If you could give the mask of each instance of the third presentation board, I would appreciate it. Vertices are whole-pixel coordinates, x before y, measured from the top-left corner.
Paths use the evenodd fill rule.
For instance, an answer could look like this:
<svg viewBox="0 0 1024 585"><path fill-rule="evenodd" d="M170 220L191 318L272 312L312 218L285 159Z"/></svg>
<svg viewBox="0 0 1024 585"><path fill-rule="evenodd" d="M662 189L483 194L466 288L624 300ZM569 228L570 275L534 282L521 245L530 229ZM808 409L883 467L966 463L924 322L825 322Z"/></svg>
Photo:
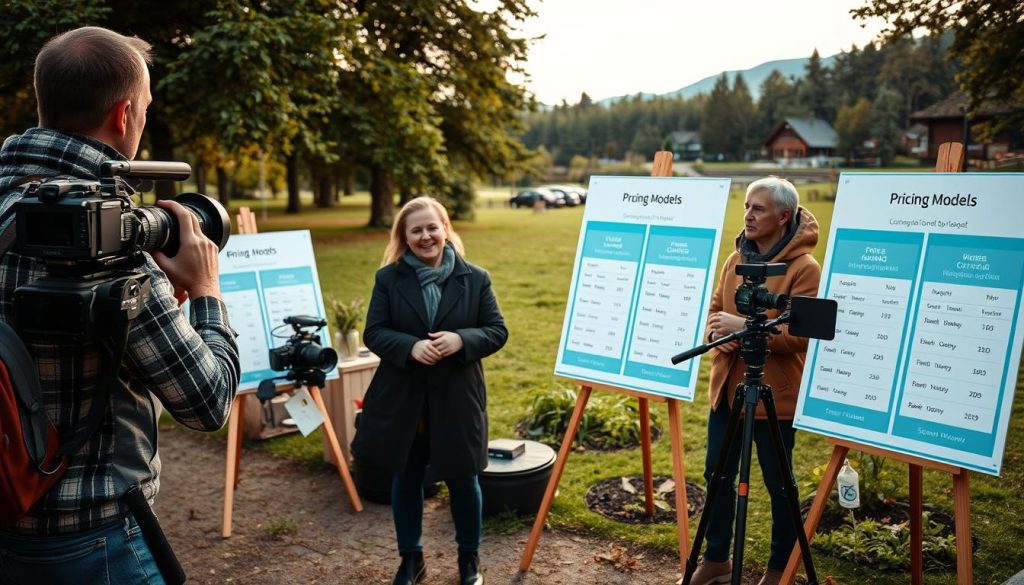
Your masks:
<svg viewBox="0 0 1024 585"><path fill-rule="evenodd" d="M1024 175L1015 173L921 174L862 173L841 175L820 290L839 304L836 333L833 341L812 341L809 346L795 422L798 427L993 474L999 473L1022 349L1021 302L1024 265Z"/></svg>

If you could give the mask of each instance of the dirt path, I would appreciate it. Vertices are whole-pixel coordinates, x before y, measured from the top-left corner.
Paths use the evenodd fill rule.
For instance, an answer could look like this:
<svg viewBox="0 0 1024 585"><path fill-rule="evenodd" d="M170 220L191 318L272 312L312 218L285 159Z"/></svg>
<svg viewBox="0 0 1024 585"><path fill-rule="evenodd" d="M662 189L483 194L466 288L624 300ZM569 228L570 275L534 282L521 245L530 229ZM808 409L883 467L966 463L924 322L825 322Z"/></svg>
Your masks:
<svg viewBox="0 0 1024 585"><path fill-rule="evenodd" d="M222 444L176 428L161 428L160 451L163 462L162 487L155 507L165 531L192 583L291 584L389 584L397 565L389 507L365 502L364 513L352 513L337 473L317 471L253 450L244 451L241 467L241 482L235 496L233 537L221 539L221 525L225 452ZM509 536L485 535L481 551L482 564L488 584L546 585L605 584L672 584L680 577L675 557L595 537L561 532L545 532L528 573L518 574L518 566L529 532L525 529ZM424 541L427 558L427 585L454 584L457 578L454 532L446 502L428 500L424 521ZM636 561L635 569L624 569L611 562L595 560L596 554Z"/></svg>

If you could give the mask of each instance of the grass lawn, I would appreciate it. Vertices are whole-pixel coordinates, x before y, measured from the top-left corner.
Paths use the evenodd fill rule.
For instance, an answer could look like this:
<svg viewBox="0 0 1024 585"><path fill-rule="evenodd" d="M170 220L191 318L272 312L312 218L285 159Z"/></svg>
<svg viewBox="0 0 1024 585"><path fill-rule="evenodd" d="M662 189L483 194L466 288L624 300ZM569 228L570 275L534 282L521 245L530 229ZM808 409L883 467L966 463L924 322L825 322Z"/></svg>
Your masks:
<svg viewBox="0 0 1024 585"><path fill-rule="evenodd" d="M489 270L510 331L508 346L486 361L492 437L510 437L534 396L547 388L571 383L552 374L583 208L563 209L541 214L484 203L478 210L476 222L455 225L466 245L468 259ZM345 198L341 207L322 211L308 205L302 215L288 216L282 213L283 200L268 203L267 217L262 219L259 202L254 205L260 230L311 229L323 291L345 299L358 295L368 299L387 236L386 231L365 229L369 199L363 194ZM1001 478L972 473L972 527L980 543L974 557L975 583L1001 583L1024 567L1024 498L1015 495L1024 492L1024 402L1019 378ZM639 449L609 453L591 452L571 454L550 519L553 525L626 539L669 550L677 549L674 525L636 526L615 522L586 510L583 497L589 486L604 478L641 474ZM705 446L707 360L703 360L696 402L681 407L688 479L701 484ZM753 464L745 562L751 569L762 569L767 561L770 521L768 501L757 463ZM819 553L814 557L820 579L830 574L840 583L904 584L907 575L881 573L871 566L859 566ZM799 432L794 460L802 495L813 491L812 469L826 464L830 451L823 437ZM260 447L322 466L320 432L304 439L295 435L263 443ZM951 511L952 483L948 476L925 472L925 501ZM719 267L724 260L741 225L742 195L734 190L729 203ZM832 212L832 202L816 201L807 204L821 223L821 240L815 254L822 260ZM654 474L671 475L669 441L664 436L654 443ZM955 584L955 572L928 574L928 583ZM906 466L892 462L886 467L898 477L906 494ZM659 403L653 406L664 425L668 417Z"/></svg>

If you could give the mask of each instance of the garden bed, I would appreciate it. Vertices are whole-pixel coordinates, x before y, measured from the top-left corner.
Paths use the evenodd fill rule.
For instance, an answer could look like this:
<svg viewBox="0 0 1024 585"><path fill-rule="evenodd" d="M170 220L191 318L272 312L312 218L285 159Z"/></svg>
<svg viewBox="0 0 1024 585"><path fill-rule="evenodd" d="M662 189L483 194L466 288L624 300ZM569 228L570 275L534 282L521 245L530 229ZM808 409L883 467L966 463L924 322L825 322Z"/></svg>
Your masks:
<svg viewBox="0 0 1024 585"><path fill-rule="evenodd" d="M655 476L652 481L655 488L655 510L653 516L646 516L644 506L644 489L642 476L608 478L593 485L587 492L585 496L587 507L591 510L614 520L636 524L676 523L675 498L675 483L671 478L664 476ZM688 481L686 485L687 495L688 517L696 517L703 511L706 495L704 488Z"/></svg>

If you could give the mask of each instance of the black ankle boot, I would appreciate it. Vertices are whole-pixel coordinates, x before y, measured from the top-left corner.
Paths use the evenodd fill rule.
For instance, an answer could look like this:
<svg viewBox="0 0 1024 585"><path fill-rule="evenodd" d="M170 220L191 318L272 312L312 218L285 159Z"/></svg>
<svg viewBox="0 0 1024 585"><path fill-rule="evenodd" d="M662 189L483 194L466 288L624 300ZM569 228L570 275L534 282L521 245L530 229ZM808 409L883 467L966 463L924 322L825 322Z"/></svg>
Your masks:
<svg viewBox="0 0 1024 585"><path fill-rule="evenodd" d="M422 551L417 551L401 555L402 560L394 579L392 585L414 585L422 581L425 577L425 563Z"/></svg>
<svg viewBox="0 0 1024 585"><path fill-rule="evenodd" d="M460 578L460 585L484 585L484 578L479 569L479 561L478 552L460 552L458 556L458 563Z"/></svg>

